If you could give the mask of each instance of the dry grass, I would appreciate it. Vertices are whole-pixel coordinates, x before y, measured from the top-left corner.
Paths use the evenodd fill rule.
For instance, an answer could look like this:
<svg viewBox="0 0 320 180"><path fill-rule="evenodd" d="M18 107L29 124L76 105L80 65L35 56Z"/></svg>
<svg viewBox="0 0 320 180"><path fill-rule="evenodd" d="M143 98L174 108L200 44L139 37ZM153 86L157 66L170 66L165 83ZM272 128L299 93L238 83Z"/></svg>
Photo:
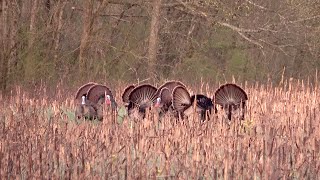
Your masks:
<svg viewBox="0 0 320 180"><path fill-rule="evenodd" d="M276 87L269 85L254 85L245 87L250 99L248 103L248 109L245 122L233 121L229 126L223 119L221 114L209 121L202 123L193 120L175 123L171 117L165 117L160 123L157 118L150 115L148 119L138 122L134 122L127 118L121 123L108 116L102 123L86 121L78 122L74 121L73 106L73 99L64 99L57 95L57 100L51 100L44 96L37 96L42 98L30 99L26 93L17 89L16 95L10 97L6 100L2 99L0 121L0 179L50 179L186 179L319 179L320 160L319 155L319 139L320 131L319 126L320 116L319 91L318 87L312 87L299 82L289 82ZM121 99L118 92L117 99Z"/></svg>

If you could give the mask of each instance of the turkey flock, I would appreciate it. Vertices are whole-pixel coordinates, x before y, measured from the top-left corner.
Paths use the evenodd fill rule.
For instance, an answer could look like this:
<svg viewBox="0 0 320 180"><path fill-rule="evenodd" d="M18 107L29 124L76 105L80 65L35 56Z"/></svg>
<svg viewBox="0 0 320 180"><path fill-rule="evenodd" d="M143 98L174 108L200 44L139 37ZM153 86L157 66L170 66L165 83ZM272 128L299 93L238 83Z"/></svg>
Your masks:
<svg viewBox="0 0 320 180"><path fill-rule="evenodd" d="M217 107L220 107L219 110L223 110L227 119L238 118L243 120L246 108L246 102L248 99L247 93L242 88L235 84L229 83L222 85L215 91L213 97L211 98L203 94L194 94L190 95L188 88L180 81L169 81L157 88L151 84L131 85L125 88L122 94L122 101L125 107L127 113L130 118L143 119L146 117L147 112L157 113L161 117L166 114L173 115L175 118L182 119L193 117L197 117L204 121L204 120L209 119L211 114L219 112ZM82 118L91 120L95 119L102 121L106 115L116 115L118 107L111 90L107 86L91 82L89 82L78 89L75 96L76 108L75 113L77 120Z"/></svg>

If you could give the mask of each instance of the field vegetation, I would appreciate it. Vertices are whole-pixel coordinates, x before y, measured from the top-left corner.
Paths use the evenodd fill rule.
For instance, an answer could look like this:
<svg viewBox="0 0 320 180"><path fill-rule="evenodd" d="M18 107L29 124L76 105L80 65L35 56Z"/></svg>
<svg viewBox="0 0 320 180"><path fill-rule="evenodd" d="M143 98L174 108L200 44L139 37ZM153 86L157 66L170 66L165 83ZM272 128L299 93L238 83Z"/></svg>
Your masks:
<svg viewBox="0 0 320 180"><path fill-rule="evenodd" d="M9 96L1 96L0 113L0 177L4 179L319 179L320 158L319 154L320 140L320 126L319 122L320 106L319 101L320 93L318 84L290 79L282 81L278 84L269 83L263 84L256 83L252 84L247 83L241 84L249 95L248 108L244 121L234 120L228 123L221 111L204 122L194 119L179 121L169 116L159 118L152 114L148 114L146 119L134 121L127 117L123 118L105 115L103 122L78 120L74 120L74 106L73 93L77 90L67 91L58 86L54 94L49 94L44 87L36 92L24 90L17 86ZM191 90L211 95L218 86L205 84ZM121 84L113 89L117 100L121 106L120 98L122 89L126 84Z"/></svg>

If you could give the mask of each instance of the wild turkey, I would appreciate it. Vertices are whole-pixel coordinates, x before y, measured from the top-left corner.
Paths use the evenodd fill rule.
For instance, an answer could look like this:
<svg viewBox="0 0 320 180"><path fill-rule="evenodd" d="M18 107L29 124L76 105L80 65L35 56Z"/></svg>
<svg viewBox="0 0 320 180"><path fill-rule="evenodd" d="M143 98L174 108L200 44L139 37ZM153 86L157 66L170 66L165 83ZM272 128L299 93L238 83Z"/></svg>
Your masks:
<svg viewBox="0 0 320 180"><path fill-rule="evenodd" d="M94 103L96 108L98 119L101 120L103 119L104 111L103 113L104 106L107 111L106 113L111 111L113 114L117 107L117 104L112 93L108 87L104 85L99 84L93 85L95 86L90 87L87 93L87 98L90 102Z"/></svg>
<svg viewBox="0 0 320 180"><path fill-rule="evenodd" d="M182 86L178 86L173 90L172 97L172 103L173 107L182 117L183 118L184 116L189 117L194 116L192 115L196 114L200 115L201 119L205 121L207 110L210 113L213 106L212 100L206 96L201 94L198 94L190 96L189 92L186 88Z"/></svg>
<svg viewBox="0 0 320 180"><path fill-rule="evenodd" d="M235 111L239 111L240 119L244 120L244 116L246 107L246 102L248 99L248 97L246 93L242 88L235 84L227 84L220 86L215 92L214 98L215 100L215 104L221 105L222 107L225 111L229 120L231 120L232 116L233 115Z"/></svg>
<svg viewBox="0 0 320 180"><path fill-rule="evenodd" d="M75 96L75 100L76 106L75 115L77 119L83 118L92 120L93 119L97 118L97 114L94 103L93 103L88 100L87 99L87 91L93 86L97 84L93 82L88 82L90 83L85 84L78 89Z"/></svg>
<svg viewBox="0 0 320 180"><path fill-rule="evenodd" d="M134 85L130 85L126 87L122 95L122 100L126 108L128 107L130 102L129 100L129 96L132 91L135 87Z"/></svg>
<svg viewBox="0 0 320 180"><path fill-rule="evenodd" d="M202 94L195 94L197 95L192 95L191 98L192 103L196 97L197 102L197 106L198 106L202 109L204 109L201 112L201 118L204 119L207 111L210 115L213 107L214 107L213 104L212 99L211 99L208 97ZM216 113L216 110L215 111Z"/></svg>
<svg viewBox="0 0 320 180"><path fill-rule="evenodd" d="M158 88L158 90L161 90L162 88L166 88L171 92L173 92L174 88L178 86L186 87L182 82L173 80L171 81L169 81L165 83Z"/></svg>
<svg viewBox="0 0 320 180"><path fill-rule="evenodd" d="M161 109L161 112L164 113L168 112L169 111L173 112L172 103L172 93L175 87L179 86L186 87L182 82L178 81L169 81L165 83L158 88L156 95L156 96L161 99L158 99L159 103L158 103Z"/></svg>
<svg viewBox="0 0 320 180"><path fill-rule="evenodd" d="M97 112L94 105L90 104L91 103L86 102L86 97L84 94L82 97L82 103L76 106L76 108L75 115L77 119L85 118L86 119L92 120L97 118L98 117Z"/></svg>
<svg viewBox="0 0 320 180"><path fill-rule="evenodd" d="M132 90L129 96L129 103L128 108L129 116L137 118L145 118L145 114L147 109L157 105L157 98L156 96L157 88L149 84L145 84L137 87Z"/></svg>
<svg viewBox="0 0 320 180"><path fill-rule="evenodd" d="M75 99L77 103L81 103L82 101L82 96L86 96L85 97L87 96L87 92L90 88L91 87L94 85L96 85L96 83L92 82L88 82L90 83L85 84L78 89L75 96Z"/></svg>

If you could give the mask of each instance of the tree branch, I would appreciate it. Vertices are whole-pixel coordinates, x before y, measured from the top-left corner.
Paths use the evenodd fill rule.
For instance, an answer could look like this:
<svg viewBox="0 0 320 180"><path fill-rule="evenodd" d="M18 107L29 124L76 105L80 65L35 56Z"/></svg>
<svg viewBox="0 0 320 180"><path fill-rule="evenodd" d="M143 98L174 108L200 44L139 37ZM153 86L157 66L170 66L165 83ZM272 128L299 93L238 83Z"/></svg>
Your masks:
<svg viewBox="0 0 320 180"><path fill-rule="evenodd" d="M219 22L217 23L223 26L227 27L235 31L242 37L246 40L250 42L251 43L252 43L261 48L263 48L263 47L260 43L255 40L250 38L243 33L256 33L261 31L259 30L249 29L239 28L230 24L222 22Z"/></svg>
<svg viewBox="0 0 320 180"><path fill-rule="evenodd" d="M252 33L256 33L261 32L261 30L251 29L246 29L237 27L227 23L222 22L218 22L218 24L219 24L226 27L230 28L235 31L239 32Z"/></svg>
<svg viewBox="0 0 320 180"><path fill-rule="evenodd" d="M269 9L255 3L249 0L246 0L246 2L254 6L259 8L260 9L270 11Z"/></svg>
<svg viewBox="0 0 320 180"><path fill-rule="evenodd" d="M288 21L288 23L293 23L291 24L296 23L297 23L310 20L316 19L320 18L320 15L315 15L317 16L307 17L309 18L298 19L294 21Z"/></svg>
<svg viewBox="0 0 320 180"><path fill-rule="evenodd" d="M237 33L242 37L251 43L252 43L260 47L260 48L264 48L263 47L261 44L254 40L248 37L244 34L243 33L238 31Z"/></svg>

